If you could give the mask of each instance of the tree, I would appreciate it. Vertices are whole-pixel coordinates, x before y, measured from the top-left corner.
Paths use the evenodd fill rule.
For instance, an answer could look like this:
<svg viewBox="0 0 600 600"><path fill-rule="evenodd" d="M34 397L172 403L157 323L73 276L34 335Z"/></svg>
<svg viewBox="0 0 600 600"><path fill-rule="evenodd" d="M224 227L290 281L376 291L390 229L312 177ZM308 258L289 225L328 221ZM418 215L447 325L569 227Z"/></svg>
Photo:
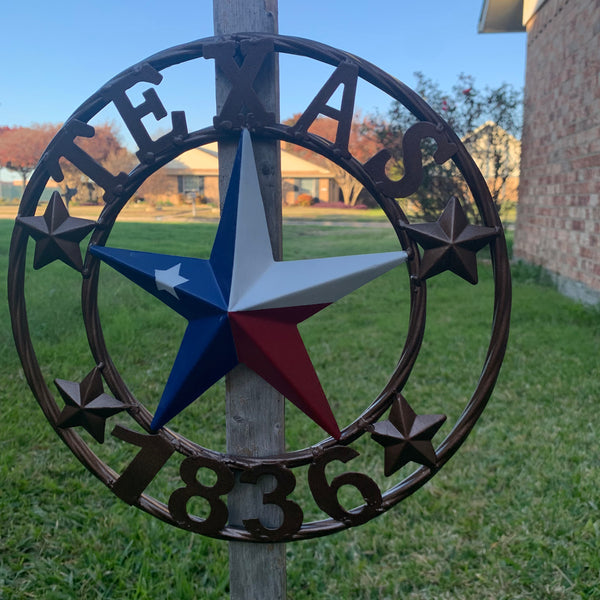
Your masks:
<svg viewBox="0 0 600 600"><path fill-rule="evenodd" d="M507 188L507 180L517 176L520 156L519 144L522 116L522 93L506 83L496 88L477 89L473 77L462 74L449 93L443 92L437 84L420 73L414 73L417 80L415 91L425 99L428 104L442 116L462 141L484 174L496 205L500 210L510 199L510 192ZM466 208L469 203L466 185L458 169L449 161L440 165L431 158L437 145L430 137L421 142L423 157L423 181L418 191L410 197L415 211L423 218L430 221L437 218L451 196L457 196ZM417 120L402 104L394 102L385 120L380 119L375 128L377 138L392 154L395 160L392 171L397 178L403 175L402 143L404 134Z"/></svg>
<svg viewBox="0 0 600 600"><path fill-rule="evenodd" d="M20 174L25 188L29 176L37 164L43 152L60 128L60 124L37 124L30 127L0 127L0 165ZM77 144L110 172L129 171L137 162L134 156L120 144L115 126L109 123L95 126L95 135L91 138L78 137ZM64 178L60 185L64 197L68 205L70 199L79 193L83 195L84 189L88 199L97 200L97 186L86 177L73 165L64 158L60 162Z"/></svg>
<svg viewBox="0 0 600 600"><path fill-rule="evenodd" d="M0 164L8 169L20 173L24 188L29 175L35 167L44 150L58 129L56 125L45 124L26 127L3 128L0 132Z"/></svg>
<svg viewBox="0 0 600 600"><path fill-rule="evenodd" d="M105 168L112 173L129 172L138 162L134 155L121 145L116 127L111 122L94 126L95 132L93 137L89 138L81 137L77 139L77 145ZM68 200L76 195L91 202L97 202L99 195L98 186L86 176L74 165L65 159L61 159L60 164L64 179L59 183L68 205Z"/></svg>
<svg viewBox="0 0 600 600"><path fill-rule="evenodd" d="M154 204L160 200L167 200L171 197L177 195L177 178L169 176L165 169L160 169L148 177L136 192L136 197L149 201L150 204ZM194 212L195 210L195 203L196 197L191 199Z"/></svg>
<svg viewBox="0 0 600 600"><path fill-rule="evenodd" d="M10 130L10 127L6 126L0 126L0 149L1 147L1 139L3 134ZM0 168L4 168L2 167L4 166L1 158L0 159Z"/></svg>
<svg viewBox="0 0 600 600"><path fill-rule="evenodd" d="M355 206L363 186L343 169L336 164L313 152L293 144L286 143L284 147L287 151L292 152L314 163L325 167L331 171L342 193L344 205ZM382 148L375 131L375 122L369 117L362 117L357 113L353 118L348 149L357 160L364 162ZM310 132L330 141L335 140L338 122L326 117L319 117L314 121L309 129ZM297 114L284 122L289 125L296 123L301 115Z"/></svg>

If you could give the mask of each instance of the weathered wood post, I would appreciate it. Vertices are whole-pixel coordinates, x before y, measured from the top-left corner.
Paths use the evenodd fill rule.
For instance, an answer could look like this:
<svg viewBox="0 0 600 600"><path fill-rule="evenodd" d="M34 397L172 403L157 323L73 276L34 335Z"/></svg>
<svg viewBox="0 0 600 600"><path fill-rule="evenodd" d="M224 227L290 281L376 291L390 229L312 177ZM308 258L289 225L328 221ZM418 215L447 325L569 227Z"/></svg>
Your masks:
<svg viewBox="0 0 600 600"><path fill-rule="evenodd" d="M251 456L265 456L279 453L285 450L284 425L284 398L247 367L240 365L227 376L227 452L233 454ZM238 542L229 542L230 578L230 596L232 600L270 599L277 600L285 598L286 583L285 544L253 544ZM277 33L277 0L213 0L215 36L241 32L258 32ZM258 141L253 142L258 173L274 257L280 260L282 251L281 216L281 179L279 145L276 141ZM262 507L262 495L251 494L250 486L238 485L229 496L230 523L241 524L242 514L246 519L250 513L259 514L265 525L277 526L277 508L267 513ZM274 113L279 122L279 96L278 61L273 54L265 63L253 86L267 110ZM238 142L227 143L219 142L219 176L220 198L224 200ZM216 69L217 114L219 113L230 89L230 82Z"/></svg>

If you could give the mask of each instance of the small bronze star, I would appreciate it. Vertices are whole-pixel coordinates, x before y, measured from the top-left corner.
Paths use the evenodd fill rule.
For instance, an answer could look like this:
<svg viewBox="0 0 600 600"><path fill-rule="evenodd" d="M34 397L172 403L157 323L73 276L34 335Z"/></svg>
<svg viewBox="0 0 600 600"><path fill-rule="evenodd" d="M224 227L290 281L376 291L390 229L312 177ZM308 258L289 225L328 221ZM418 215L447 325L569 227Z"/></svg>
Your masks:
<svg viewBox="0 0 600 600"><path fill-rule="evenodd" d="M59 193L54 191L43 216L19 217L18 222L36 241L33 267L38 270L57 259L79 271L83 270L83 264L79 244L95 226L96 222L85 219L70 217L67 209Z"/></svg>
<svg viewBox="0 0 600 600"><path fill-rule="evenodd" d="M449 270L472 284L476 284L478 280L476 252L489 243L498 233L496 228L470 225L459 201L456 197L451 197L438 221L431 223L424 223L412 225L404 225L407 234L419 244L424 249L419 275L422 280Z"/></svg>
<svg viewBox="0 0 600 600"><path fill-rule="evenodd" d="M388 421L377 423L373 426L372 438L378 443L385 447L385 459L384 470L385 476L389 476L411 461L430 467L435 466L436 456L431 440L445 421L446 415L417 415L402 395L398 394L392 405Z"/></svg>
<svg viewBox="0 0 600 600"><path fill-rule="evenodd" d="M126 405L104 392L99 368L95 367L84 379L81 383L59 379L55 379L55 383L61 396L65 402L65 406L57 420L57 426L63 428L81 426L85 429L101 444L104 440L106 419L113 415L126 409Z"/></svg>

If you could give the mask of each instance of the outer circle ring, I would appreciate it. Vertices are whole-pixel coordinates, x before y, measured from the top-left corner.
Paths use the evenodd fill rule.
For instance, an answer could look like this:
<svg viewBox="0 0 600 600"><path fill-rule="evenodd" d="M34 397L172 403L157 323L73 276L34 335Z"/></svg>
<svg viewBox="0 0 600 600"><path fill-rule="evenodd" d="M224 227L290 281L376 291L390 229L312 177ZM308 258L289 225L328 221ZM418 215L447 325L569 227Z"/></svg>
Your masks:
<svg viewBox="0 0 600 600"><path fill-rule="evenodd" d="M272 41L274 52L303 56L335 66L347 61L358 67L359 77L400 102L419 120L436 124L459 149L453 158L472 193L484 225L498 229L499 234L490 244L495 290L492 332L486 357L477 387L457 423L436 450L437 458L436 468L422 467L384 493L380 512L384 512L421 487L444 465L459 448L483 411L497 379L507 343L510 312L510 277L508 255L500 220L482 175L458 138L448 126L421 98L399 81L366 61L344 52L313 41L269 34L240 34L223 38L207 38L172 48L155 55L116 76L85 102L72 114L67 123L75 119L86 123L108 104L104 93L132 71L147 63L159 71L177 64L202 57L204 46L227 40L237 42L262 39ZM318 455L337 444L348 445L366 432L389 408L395 394L404 387L417 357L423 337L426 311L426 290L424 281L418 281L419 251L401 227L409 222L396 202L382 194L358 161L334 151L331 145L309 136L299 140L283 124L273 124L257 128L256 134L268 138L292 142L316 151L343 167L367 188L380 204L395 230L402 248L410 250L414 258L409 263L411 309L408 334L396 368L386 386L364 412L343 430L339 443L330 438L308 448L262 459L225 455L203 447L165 428L160 434L186 456L199 456L224 462L232 468L243 469L262 464L273 464L291 468L308 464ZM53 396L45 383L29 333L24 293L25 265L28 236L17 224L12 235L9 265L9 302L14 336L28 382L44 413L57 432L82 463L110 488L119 476L96 455L73 430L55 427L59 411ZM97 308L98 274L99 262L87 252L83 269L82 300L84 320L92 353L97 364L104 363L103 376L115 396L135 407L128 412L144 429L149 430L151 415L132 395L113 364L105 344ZM151 165L141 164L131 172L122 189L115 193L102 212L92 235L91 244L104 244L119 213L129 198L147 177L184 151L216 140L230 138L232 132L209 127L190 134L164 150ZM19 210L19 217L34 215L41 194L49 178L42 158L25 191ZM350 524L330 518L306 524L286 541L322 536L347 528ZM148 513L177 526L166 505L143 493L136 504ZM232 540L258 541L248 531L226 525L215 537Z"/></svg>

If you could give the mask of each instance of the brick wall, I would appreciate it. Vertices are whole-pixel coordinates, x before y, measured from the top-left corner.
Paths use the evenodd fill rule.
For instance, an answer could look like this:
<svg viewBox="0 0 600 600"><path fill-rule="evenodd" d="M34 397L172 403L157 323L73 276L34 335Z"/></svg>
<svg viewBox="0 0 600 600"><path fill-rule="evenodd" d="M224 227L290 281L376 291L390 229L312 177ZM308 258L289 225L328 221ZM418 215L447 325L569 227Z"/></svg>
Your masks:
<svg viewBox="0 0 600 600"><path fill-rule="evenodd" d="M565 292L591 302L600 301L600 0L548 0L527 25L528 39L525 104L518 214L515 236L515 257L543 266L551 272Z"/></svg>

